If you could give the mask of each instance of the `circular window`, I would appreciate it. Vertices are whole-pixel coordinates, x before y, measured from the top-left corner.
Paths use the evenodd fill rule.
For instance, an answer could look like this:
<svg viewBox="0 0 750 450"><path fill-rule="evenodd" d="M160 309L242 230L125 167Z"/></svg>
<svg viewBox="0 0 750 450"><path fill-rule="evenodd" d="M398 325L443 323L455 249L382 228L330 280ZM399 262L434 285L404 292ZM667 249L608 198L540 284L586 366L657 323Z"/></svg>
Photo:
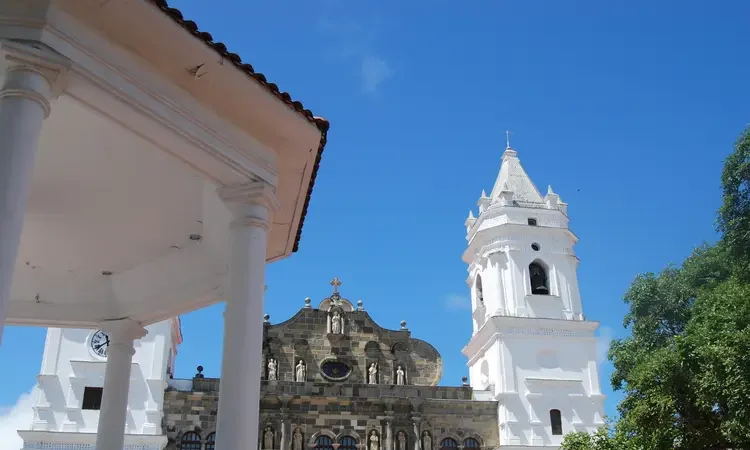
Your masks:
<svg viewBox="0 0 750 450"><path fill-rule="evenodd" d="M540 249L540 245L537 243L532 243L531 246L532 250L535 251L539 251Z"/></svg>
<svg viewBox="0 0 750 450"><path fill-rule="evenodd" d="M341 361L337 360L329 360L325 361L320 365L321 373L323 377L332 381L342 381L346 379L351 373L351 368L345 363Z"/></svg>

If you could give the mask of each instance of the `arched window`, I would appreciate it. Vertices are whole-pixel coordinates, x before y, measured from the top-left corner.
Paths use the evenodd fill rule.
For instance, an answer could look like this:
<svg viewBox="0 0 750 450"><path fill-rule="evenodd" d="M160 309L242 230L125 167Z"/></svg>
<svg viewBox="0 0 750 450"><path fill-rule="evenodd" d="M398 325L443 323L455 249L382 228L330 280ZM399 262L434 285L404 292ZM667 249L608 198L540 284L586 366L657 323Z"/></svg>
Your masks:
<svg viewBox="0 0 750 450"><path fill-rule="evenodd" d="M550 291L549 288L547 271L543 264L538 261L534 261L529 266L530 282L532 295L549 295Z"/></svg>
<svg viewBox="0 0 750 450"><path fill-rule="evenodd" d="M317 437L315 441L315 449L320 450L333 450L333 440L329 437L325 435L320 435L322 436Z"/></svg>
<svg viewBox="0 0 750 450"><path fill-rule="evenodd" d="M215 448L215 440L216 434L217 433L213 432L207 436L205 445L204 450L214 450Z"/></svg>
<svg viewBox="0 0 750 450"><path fill-rule="evenodd" d="M357 441L353 438L349 436L344 436L339 439L339 445L338 449L341 450L356 450L357 446Z"/></svg>
<svg viewBox="0 0 750 450"><path fill-rule="evenodd" d="M476 449L480 449L480 444L478 440L473 438L468 438L464 440L464 448Z"/></svg>
<svg viewBox="0 0 750 450"><path fill-rule="evenodd" d="M442 440L440 445L440 449L455 449L459 446L458 445L457 441L451 438L446 438Z"/></svg>
<svg viewBox="0 0 750 450"><path fill-rule="evenodd" d="M182 437L180 446L181 450L201 450L201 436L196 432L186 432Z"/></svg>
<svg viewBox="0 0 750 450"><path fill-rule="evenodd" d="M476 290L477 306L482 306L484 305L483 294L483 289L482 284L481 275L477 274L475 286Z"/></svg>
<svg viewBox="0 0 750 450"><path fill-rule="evenodd" d="M561 414L560 410L556 409L552 409L550 412L550 419L552 435L563 435L562 429L562 425Z"/></svg>

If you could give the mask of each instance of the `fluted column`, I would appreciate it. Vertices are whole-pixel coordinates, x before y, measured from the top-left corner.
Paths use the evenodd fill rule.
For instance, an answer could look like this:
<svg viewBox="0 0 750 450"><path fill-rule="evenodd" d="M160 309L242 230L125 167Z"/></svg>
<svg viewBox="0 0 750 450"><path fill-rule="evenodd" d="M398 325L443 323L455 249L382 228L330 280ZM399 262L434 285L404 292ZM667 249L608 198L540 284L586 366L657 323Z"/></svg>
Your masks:
<svg viewBox="0 0 750 450"><path fill-rule="evenodd" d="M9 40L0 41L0 52L5 62L4 82L0 90L0 343L2 339L3 324L5 320L5 308L11 293L11 284L19 247L34 162L43 121L51 112L52 88L62 70L66 68L66 60L40 43L21 43Z"/></svg>
<svg viewBox="0 0 750 450"><path fill-rule="evenodd" d="M242 185L220 188L219 194L234 216L230 225L231 249L225 316L225 340L223 350L222 368L217 419L216 450L233 450L245 448L254 448L258 441L259 423L260 371L258 365L262 358L263 314L263 304L266 251L271 212L278 207L272 187L265 182L255 182Z"/></svg>
<svg viewBox="0 0 750 450"><path fill-rule="evenodd" d="M419 423L420 425L421 418L417 416L412 416L413 424L413 432L415 437L414 440L414 447L413 445L414 450L421 450L421 443L420 428Z"/></svg>
<svg viewBox="0 0 750 450"><path fill-rule="evenodd" d="M289 417L282 417L281 422L280 450L289 450L289 429L288 431L289 423Z"/></svg>
<svg viewBox="0 0 750 450"><path fill-rule="evenodd" d="M124 319L102 323L102 329L107 335L109 339L102 400L97 431L96 450L122 450L124 442L124 437L130 382L132 358L135 353L134 340L142 338L148 333L139 323L128 319Z"/></svg>
<svg viewBox="0 0 750 450"><path fill-rule="evenodd" d="M386 422L386 433L385 446L385 450L394 450L393 445L393 438L391 420L393 419L388 419Z"/></svg>

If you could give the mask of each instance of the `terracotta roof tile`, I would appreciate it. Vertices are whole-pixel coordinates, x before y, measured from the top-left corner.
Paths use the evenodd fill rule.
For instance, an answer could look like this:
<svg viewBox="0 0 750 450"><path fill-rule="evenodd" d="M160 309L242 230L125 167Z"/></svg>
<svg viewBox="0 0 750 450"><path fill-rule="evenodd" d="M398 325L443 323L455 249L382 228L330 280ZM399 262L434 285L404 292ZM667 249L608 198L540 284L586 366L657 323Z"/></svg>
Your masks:
<svg viewBox="0 0 750 450"><path fill-rule="evenodd" d="M228 51L226 45L220 42L215 42L211 34L200 30L195 22L190 20L185 20L182 14L178 9L169 7L167 0L147 0L150 2L187 31L213 49L221 56L230 61L238 68L264 87L272 94L289 107L304 117L321 131L321 139L319 145L319 150L314 165L304 205L293 248L293 252L298 251L302 230L309 205L322 154L327 141L327 135L330 125L325 118L314 116L310 109L305 109L302 103L298 101L294 101L289 93L280 91L276 84L268 82L264 74L254 71L253 66L247 63L243 63L239 55Z"/></svg>

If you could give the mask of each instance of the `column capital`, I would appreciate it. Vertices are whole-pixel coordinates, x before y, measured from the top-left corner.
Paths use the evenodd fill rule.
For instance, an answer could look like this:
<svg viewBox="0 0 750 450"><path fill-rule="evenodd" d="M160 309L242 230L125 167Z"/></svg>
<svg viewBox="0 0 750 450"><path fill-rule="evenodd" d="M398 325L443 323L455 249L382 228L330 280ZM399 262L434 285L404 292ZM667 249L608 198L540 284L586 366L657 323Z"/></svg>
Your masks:
<svg viewBox="0 0 750 450"><path fill-rule="evenodd" d="M113 320L102 322L100 325L101 329L109 336L113 344L133 342L131 341L142 338L147 335L147 331L140 322L135 321L131 319L126 318L124 319Z"/></svg>
<svg viewBox="0 0 750 450"><path fill-rule="evenodd" d="M263 206L272 212L280 210L281 206L275 195L275 188L268 183L263 181L255 181L247 183L239 184L220 187L217 191L220 198L226 203L237 203L251 205Z"/></svg>
<svg viewBox="0 0 750 450"><path fill-rule="evenodd" d="M0 97L15 96L23 96L39 102L45 110L45 115L49 114L51 100L57 97L63 89L64 81L71 66L71 60L62 55L42 42L32 40L16 39L0 39L0 51L2 67L5 73L5 83L0 93ZM42 79L35 82L34 75Z"/></svg>

